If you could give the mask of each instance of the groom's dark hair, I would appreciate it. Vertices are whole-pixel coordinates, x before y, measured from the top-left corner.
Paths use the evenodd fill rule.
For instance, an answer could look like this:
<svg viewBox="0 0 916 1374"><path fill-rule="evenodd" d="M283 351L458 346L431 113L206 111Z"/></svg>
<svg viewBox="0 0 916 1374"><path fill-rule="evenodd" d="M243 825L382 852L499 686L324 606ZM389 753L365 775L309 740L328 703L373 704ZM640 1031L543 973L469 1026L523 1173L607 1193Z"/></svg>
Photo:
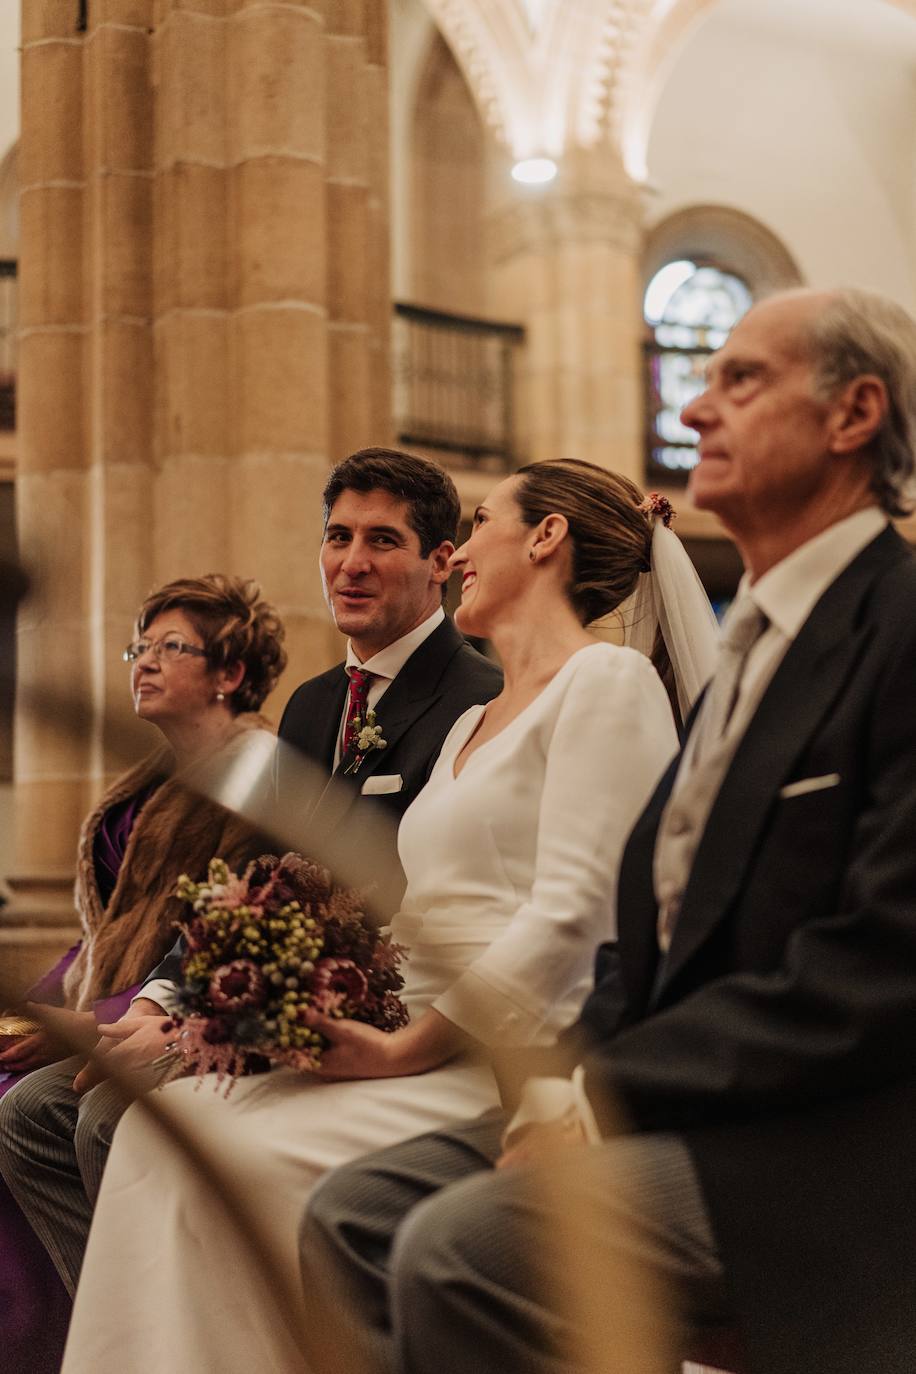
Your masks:
<svg viewBox="0 0 916 1374"><path fill-rule="evenodd" d="M332 507L345 489L365 493L379 489L407 503L407 522L419 538L421 554L424 558L446 540L455 542L460 518L460 500L454 482L443 468L433 461L393 449L374 447L355 452L332 469L323 493L323 521L326 528Z"/></svg>

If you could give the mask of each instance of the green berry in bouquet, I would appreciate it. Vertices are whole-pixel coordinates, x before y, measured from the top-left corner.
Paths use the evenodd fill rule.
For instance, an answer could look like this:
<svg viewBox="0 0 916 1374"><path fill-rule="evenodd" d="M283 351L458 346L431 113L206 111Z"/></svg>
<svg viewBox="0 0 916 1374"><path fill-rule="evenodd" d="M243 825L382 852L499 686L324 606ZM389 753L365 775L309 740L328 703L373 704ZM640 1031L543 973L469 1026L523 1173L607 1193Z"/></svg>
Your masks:
<svg viewBox="0 0 916 1374"><path fill-rule="evenodd" d="M311 1012L360 1021L389 1032L407 1024L409 1014L398 996L404 981L399 971L404 949L368 922L359 891L335 887L328 870L291 852L280 858L269 854L252 862L242 875L234 875L220 857L210 861L206 882L194 883L185 874L178 881L177 894L190 905L190 913L181 926L187 946L173 1020L180 1065L193 1064L199 1078L215 1071L218 1083L271 1063L282 1063L306 1072L319 1066L326 1039L309 1025Z"/></svg>

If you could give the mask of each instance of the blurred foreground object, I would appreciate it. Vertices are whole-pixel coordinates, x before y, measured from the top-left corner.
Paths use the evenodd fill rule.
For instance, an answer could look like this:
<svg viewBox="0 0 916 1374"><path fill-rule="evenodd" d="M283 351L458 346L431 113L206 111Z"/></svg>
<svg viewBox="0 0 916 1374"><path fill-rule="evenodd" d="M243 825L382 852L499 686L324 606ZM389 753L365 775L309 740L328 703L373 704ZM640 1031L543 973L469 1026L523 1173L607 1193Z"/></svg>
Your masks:
<svg viewBox="0 0 916 1374"><path fill-rule="evenodd" d="M0 1049L4 1049L16 1042L40 1031L43 1027L39 1021L19 1015L8 1015L0 1017Z"/></svg>

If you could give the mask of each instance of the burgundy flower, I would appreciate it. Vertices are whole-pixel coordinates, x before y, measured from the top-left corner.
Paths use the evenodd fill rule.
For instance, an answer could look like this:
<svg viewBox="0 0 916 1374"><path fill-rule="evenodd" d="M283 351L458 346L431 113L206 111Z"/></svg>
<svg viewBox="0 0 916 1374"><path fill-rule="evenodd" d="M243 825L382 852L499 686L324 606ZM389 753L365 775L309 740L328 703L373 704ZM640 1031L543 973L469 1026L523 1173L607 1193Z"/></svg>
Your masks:
<svg viewBox="0 0 916 1374"><path fill-rule="evenodd" d="M212 976L209 987L210 996L214 1006L230 1012L261 1004L264 1000L266 988L264 977L255 964L248 960L235 960L228 964L217 968Z"/></svg>
<svg viewBox="0 0 916 1374"><path fill-rule="evenodd" d="M209 933L207 923L197 916L187 925L183 927L189 952L193 953L206 948Z"/></svg>
<svg viewBox="0 0 916 1374"><path fill-rule="evenodd" d="M368 982L364 973L353 961L347 959L325 958L317 961L312 979L313 1002L314 1008L326 1014L343 1006L358 1007L364 1000L368 991Z"/></svg>
<svg viewBox="0 0 916 1374"><path fill-rule="evenodd" d="M230 1042L232 1028L231 1024L225 1017L212 1017L207 1020L202 1032L202 1038L206 1043L215 1045Z"/></svg>

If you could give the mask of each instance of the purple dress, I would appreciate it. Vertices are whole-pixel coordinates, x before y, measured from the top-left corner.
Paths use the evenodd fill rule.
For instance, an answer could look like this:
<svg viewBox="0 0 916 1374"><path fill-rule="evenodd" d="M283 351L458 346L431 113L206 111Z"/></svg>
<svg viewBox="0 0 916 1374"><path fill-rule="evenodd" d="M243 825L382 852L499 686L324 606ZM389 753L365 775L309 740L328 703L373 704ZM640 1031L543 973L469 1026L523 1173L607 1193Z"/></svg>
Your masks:
<svg viewBox="0 0 916 1374"><path fill-rule="evenodd" d="M70 1299L48 1255L32 1231L4 1183L0 1179L0 1337L3 1374L57 1374L61 1364L70 1312ZM108 809L96 834L93 857L96 879L103 906L109 901L137 813L152 788ZM63 986L65 974L80 948L77 943L30 989L26 999L60 1007L64 1002ZM138 989L138 985L93 1004L93 1010L99 1023L113 1022L123 1014ZM21 1074L0 1072L0 1097L20 1080Z"/></svg>

